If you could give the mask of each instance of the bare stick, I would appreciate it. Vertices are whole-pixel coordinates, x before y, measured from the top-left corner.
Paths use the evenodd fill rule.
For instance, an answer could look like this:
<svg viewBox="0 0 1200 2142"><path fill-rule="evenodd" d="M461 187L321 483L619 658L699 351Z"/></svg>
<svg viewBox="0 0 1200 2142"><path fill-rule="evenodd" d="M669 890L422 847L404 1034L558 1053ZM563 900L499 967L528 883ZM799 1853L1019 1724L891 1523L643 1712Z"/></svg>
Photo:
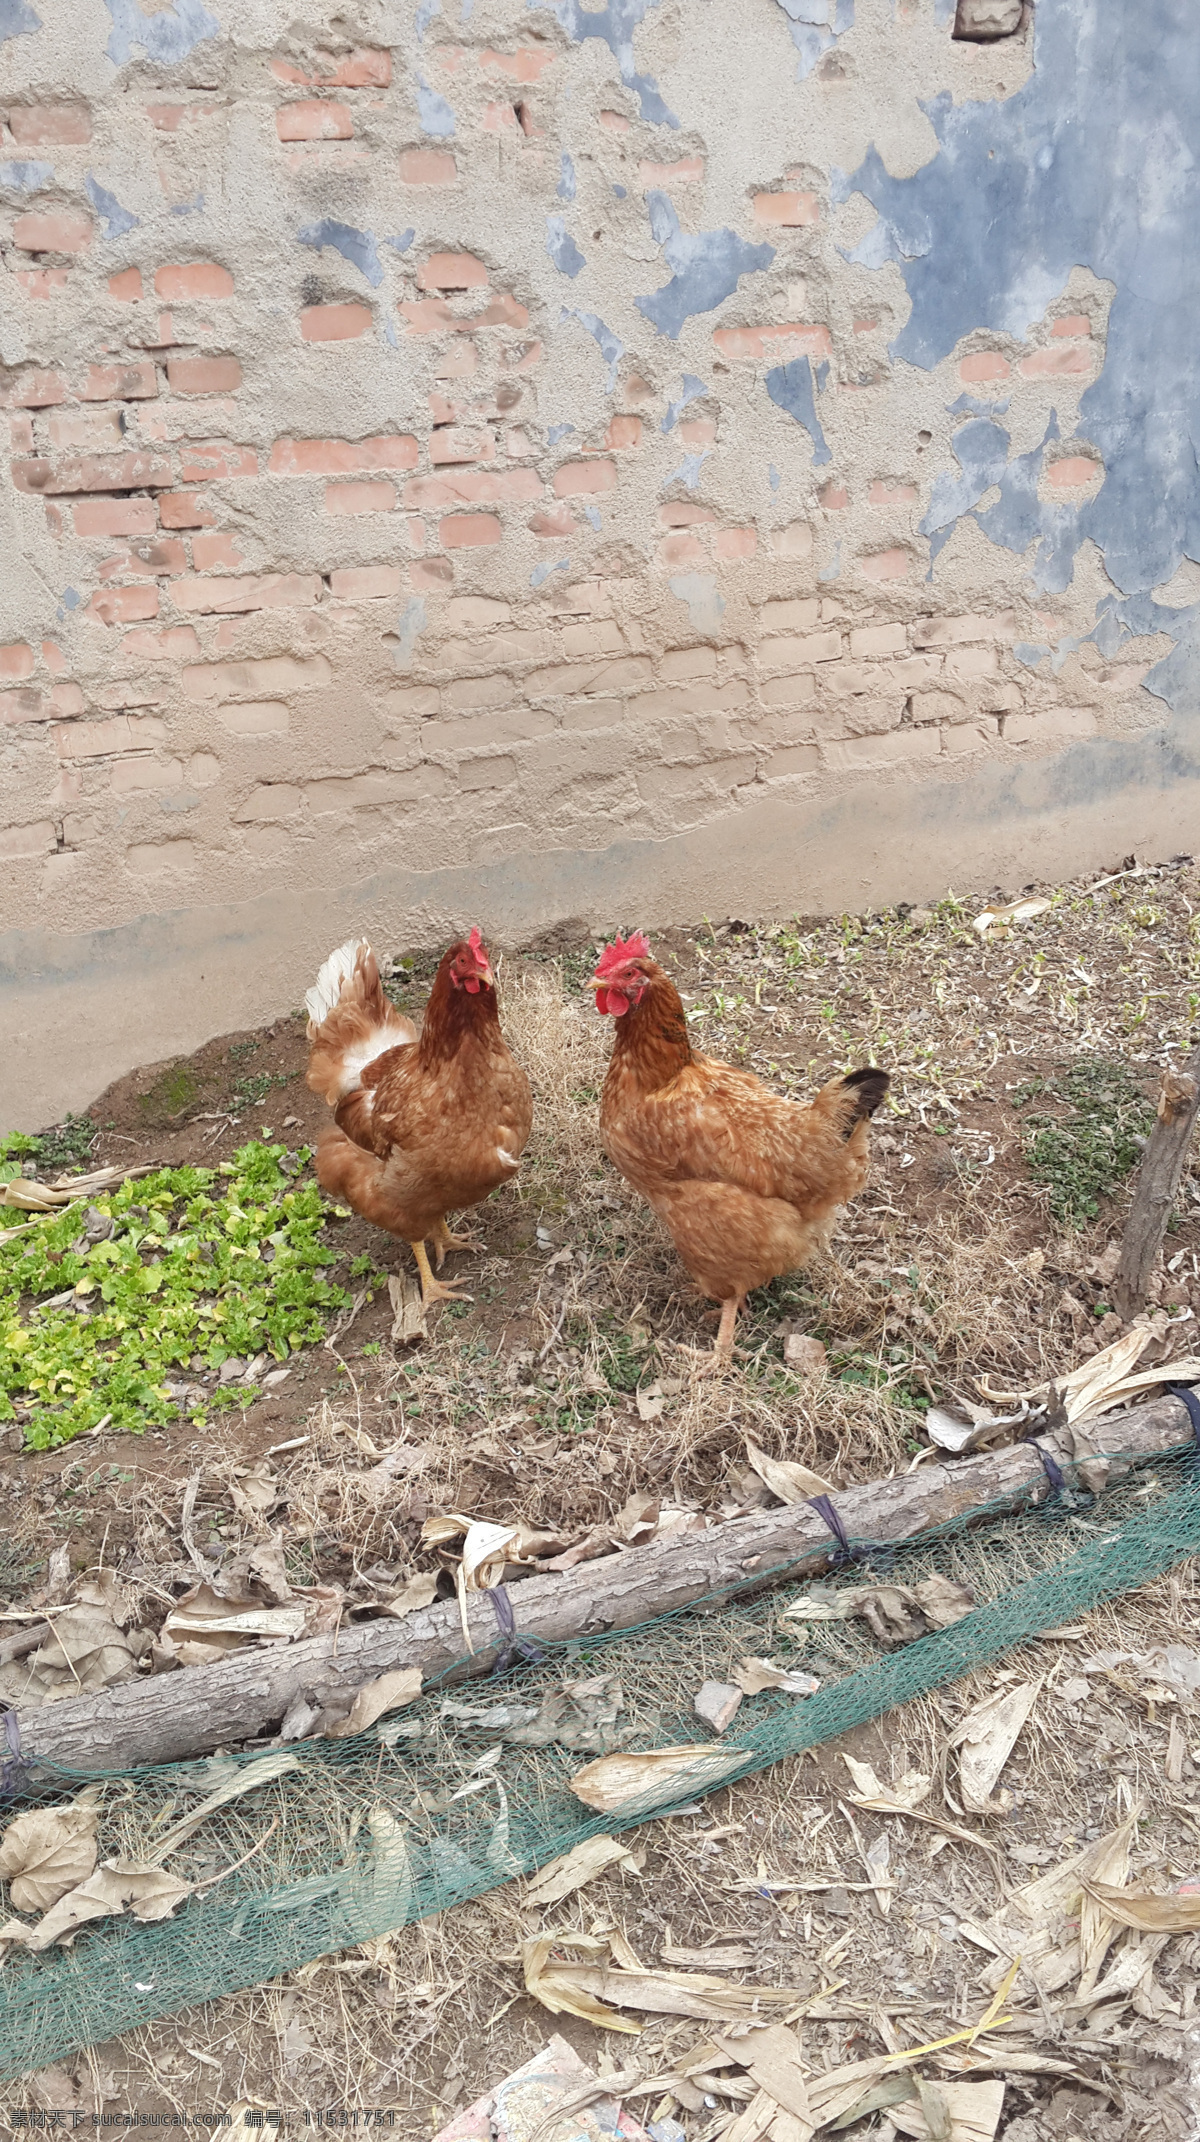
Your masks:
<svg viewBox="0 0 1200 2142"><path fill-rule="evenodd" d="M101 1773L181 1759L274 1732L298 1695L315 1708L344 1707L366 1680L398 1668L419 1666L427 1681L452 1669L455 1680L488 1672L506 1641L489 1595L472 1591L463 1602L474 1655L466 1656L458 1600L439 1601L400 1620L378 1619L342 1628L339 1634L237 1650L221 1660L18 1711L21 1756ZM808 1503L766 1510L579 1565L567 1572L533 1575L510 1587L509 1598L520 1635L553 1643L633 1626L713 1595L746 1594L780 1579L810 1578L827 1569L836 1544L824 1520ZM1001 1450L839 1490L832 1499L848 1537L887 1548L956 1520L981 1521L1041 1504L1050 1488L1038 1451L1023 1442ZM1180 1399L1168 1396L1089 1424L1088 1436L1115 1476L1189 1442L1192 1424ZM1072 1467L1071 1437L1046 1434L1041 1443L1062 1468Z"/></svg>
<svg viewBox="0 0 1200 2142"><path fill-rule="evenodd" d="M1128 1320L1142 1305L1159 1255L1171 1206L1177 1191L1200 1106L1200 1047L1191 1052L1180 1072L1168 1067L1162 1075L1156 1120L1145 1150L1124 1235L1114 1291L1116 1308Z"/></svg>

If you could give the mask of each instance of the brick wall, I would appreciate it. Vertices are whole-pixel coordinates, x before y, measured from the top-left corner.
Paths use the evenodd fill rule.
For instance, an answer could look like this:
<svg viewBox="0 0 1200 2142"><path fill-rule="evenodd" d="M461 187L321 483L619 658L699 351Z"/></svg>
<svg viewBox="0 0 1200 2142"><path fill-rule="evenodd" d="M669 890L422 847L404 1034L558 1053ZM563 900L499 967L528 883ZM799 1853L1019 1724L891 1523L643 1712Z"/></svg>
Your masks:
<svg viewBox="0 0 1200 2142"><path fill-rule="evenodd" d="M888 354L910 305L899 269L862 246L875 212L837 182L876 139L890 170L914 170L932 151L920 98L1001 99L1031 68L1028 35L997 45L952 44L941 0L862 1L854 32L813 31L810 51L772 0L616 0L603 18L560 4L360 5L308 35L278 0L251 7L11 0L0 50L0 396L10 436L0 592L0 941L11 1013L0 1049L0 1114L33 1122L85 1100L118 1070L291 1007L337 935L368 925L389 950L473 920L512 942L566 916L651 925L685 915L856 905L1056 871L1172 832L1131 775L1129 754L1162 713L1140 682L1169 641L1143 636L1109 659L1088 639L1107 580L1094 552L1053 599L1037 591L1028 556L990 542L953 493L966 482L950 443L965 411L1003 412L1013 457L1056 430L1030 480L1046 507L1081 511L1106 475L1078 420L1080 398L1103 366L1112 287L1075 266L1019 334L984 324L924 370Z"/></svg>

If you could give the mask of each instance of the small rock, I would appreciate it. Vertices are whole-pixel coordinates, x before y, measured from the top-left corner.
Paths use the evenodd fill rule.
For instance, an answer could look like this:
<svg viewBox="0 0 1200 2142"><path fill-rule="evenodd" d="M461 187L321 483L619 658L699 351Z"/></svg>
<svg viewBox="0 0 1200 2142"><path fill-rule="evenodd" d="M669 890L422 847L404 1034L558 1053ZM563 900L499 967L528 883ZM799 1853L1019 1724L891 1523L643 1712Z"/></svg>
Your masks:
<svg viewBox="0 0 1200 2142"><path fill-rule="evenodd" d="M266 1373L262 1380L265 1388L274 1388L287 1379L291 1372L289 1368L276 1368Z"/></svg>
<svg viewBox="0 0 1200 2142"><path fill-rule="evenodd" d="M1082 1703L1091 1695L1091 1684L1084 1677L1075 1677L1061 1683L1058 1690L1061 1700L1071 1704Z"/></svg>
<svg viewBox="0 0 1200 2142"><path fill-rule="evenodd" d="M288 1115L283 1118L282 1127L286 1129L298 1126L300 1119L294 1115Z"/></svg>
<svg viewBox="0 0 1200 2142"><path fill-rule="evenodd" d="M816 1377L825 1373L827 1365L826 1349L818 1339L791 1332L784 1340L784 1361L786 1366L798 1374Z"/></svg>
<svg viewBox="0 0 1200 2142"><path fill-rule="evenodd" d="M933 911L923 907L914 907L909 910L907 919L910 924L919 928L928 927L937 920Z"/></svg>
<svg viewBox="0 0 1200 2142"><path fill-rule="evenodd" d="M709 1681L703 1684L694 1699L694 1712L717 1735L723 1734L731 1722L743 1699L741 1690L733 1685Z"/></svg>
<svg viewBox="0 0 1200 2142"><path fill-rule="evenodd" d="M220 1366L218 1374L218 1383L224 1385L239 1381L244 1377L248 1364L244 1359L234 1356L226 1359Z"/></svg>
<svg viewBox="0 0 1200 2142"><path fill-rule="evenodd" d="M110 1238L114 1231L114 1222L111 1216L94 1207L89 1207L86 1212L84 1222L84 1234L88 1242L93 1244Z"/></svg>

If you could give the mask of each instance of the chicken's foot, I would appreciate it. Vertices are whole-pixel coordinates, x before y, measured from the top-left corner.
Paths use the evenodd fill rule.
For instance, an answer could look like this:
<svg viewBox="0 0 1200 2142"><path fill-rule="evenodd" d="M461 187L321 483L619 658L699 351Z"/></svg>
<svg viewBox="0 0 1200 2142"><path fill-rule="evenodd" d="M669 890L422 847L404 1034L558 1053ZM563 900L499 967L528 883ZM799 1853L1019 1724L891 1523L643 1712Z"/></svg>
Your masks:
<svg viewBox="0 0 1200 2142"><path fill-rule="evenodd" d="M468 1249L476 1246L480 1238L473 1232L456 1234L449 1231L444 1217L435 1224L432 1237L435 1247L435 1266L440 1272L447 1250Z"/></svg>
<svg viewBox="0 0 1200 2142"><path fill-rule="evenodd" d="M732 1362L735 1322L743 1298L733 1296L721 1305L720 1322L713 1351L709 1354L697 1354L695 1372L702 1375L715 1374Z"/></svg>
<svg viewBox="0 0 1200 2142"><path fill-rule="evenodd" d="M423 1241L415 1241L410 1244L417 1266L420 1279L423 1305L427 1307L438 1301L451 1301L472 1300L470 1296L447 1285L434 1277Z"/></svg>

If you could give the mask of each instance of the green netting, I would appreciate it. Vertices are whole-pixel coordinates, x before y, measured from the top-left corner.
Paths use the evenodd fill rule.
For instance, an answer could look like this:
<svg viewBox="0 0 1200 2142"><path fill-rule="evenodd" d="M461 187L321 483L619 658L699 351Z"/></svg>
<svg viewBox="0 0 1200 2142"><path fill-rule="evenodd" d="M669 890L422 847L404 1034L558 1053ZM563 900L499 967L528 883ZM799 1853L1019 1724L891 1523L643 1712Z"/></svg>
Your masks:
<svg viewBox="0 0 1200 2142"><path fill-rule="evenodd" d="M1017 1517L977 1512L884 1556L867 1542L843 1583L885 1575L909 1584L936 1570L971 1583L977 1609L952 1627L882 1656L858 1623L801 1624L780 1618L798 1587L781 1585L740 1601L723 1594L616 1636L547 1647L541 1662L490 1680L447 1687L455 1667L411 1709L352 1741L300 1743L297 1769L211 1816L168 1863L186 1879L202 1882L250 1854L243 1865L157 1925L114 1919L82 1929L71 1948L14 1954L0 1976L0 2076L10 2079L74 2050L223 1993L268 1981L313 1959L407 1924L533 1870L597 1832L616 1832L859 1726L1144 1583L1200 1549L1200 1486L1192 1447L1130 1473L1098 1501L1069 1492ZM591 1815L571 1793L568 1780L596 1751L509 1745L481 1771L479 1758L501 1743L495 1724L467 1725L447 1704L535 1706L570 1680L618 1675L622 1748L696 1742L696 1760L671 1801L624 1803L618 1816ZM259 1749L243 1756L106 1777L99 1854L154 1858L154 1840ZM726 1739L714 1744L691 1710L701 1680L723 1679L744 1654L770 1655L821 1674L820 1692L802 1700L771 1694L745 1703ZM61 1792L71 1793L84 1773L63 1772Z"/></svg>

